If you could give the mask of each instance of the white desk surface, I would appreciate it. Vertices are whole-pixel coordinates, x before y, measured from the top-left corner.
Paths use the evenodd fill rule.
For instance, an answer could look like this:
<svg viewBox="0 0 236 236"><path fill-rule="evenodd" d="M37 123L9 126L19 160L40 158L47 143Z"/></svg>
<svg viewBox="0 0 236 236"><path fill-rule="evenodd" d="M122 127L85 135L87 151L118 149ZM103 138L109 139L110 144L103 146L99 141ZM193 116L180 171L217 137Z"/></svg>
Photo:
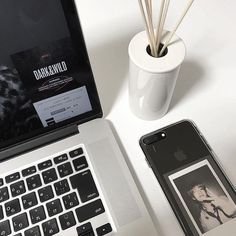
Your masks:
<svg viewBox="0 0 236 236"><path fill-rule="evenodd" d="M235 127L236 117L236 23L236 0L196 0L194 4L177 33L185 41L187 48L187 54L178 79L169 111L162 119L153 121L146 121L136 118L129 109L127 84L128 78L128 55L127 50L130 39L137 33L143 29L143 24L141 19L137 0L77 0L79 7L79 12L87 46L105 117L112 122L120 143L138 184L142 187L144 196L151 211L159 236L167 236L172 235L181 236L183 233L165 197L152 172L148 167L145 161L144 156L139 146L139 139L142 135L179 120L186 118L192 119L200 129L218 156L222 165L236 187L236 131ZM187 1L176 1L172 0L166 26L166 29L172 29L174 23Z"/></svg>

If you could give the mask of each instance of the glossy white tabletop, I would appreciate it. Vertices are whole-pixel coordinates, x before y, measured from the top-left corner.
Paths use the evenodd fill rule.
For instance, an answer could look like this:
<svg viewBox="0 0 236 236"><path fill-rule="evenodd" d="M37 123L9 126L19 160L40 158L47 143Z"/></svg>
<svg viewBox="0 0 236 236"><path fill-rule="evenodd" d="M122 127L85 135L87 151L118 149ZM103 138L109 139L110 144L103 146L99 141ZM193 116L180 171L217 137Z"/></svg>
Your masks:
<svg viewBox="0 0 236 236"><path fill-rule="evenodd" d="M143 24L141 19L137 0L77 0L81 22L83 27L86 42L105 117L110 120L113 125L121 146L136 179L137 183L143 191L143 195L151 211L159 236L167 236L172 235L179 236L184 235L163 193L152 172L147 165L143 154L139 146L139 139L142 135L174 122L187 118L195 122L219 158L220 162L235 186L236 186L236 147L235 143L236 137L236 130L235 126L236 118L236 18L235 10L236 6L236 0L196 0L177 33L185 42L187 49L187 54L178 79L169 111L162 119L153 121L146 121L136 118L130 111L128 101L128 54L127 50L129 42L134 35L143 29ZM186 3L184 0L178 1L172 0L165 29L171 30L178 16Z"/></svg>

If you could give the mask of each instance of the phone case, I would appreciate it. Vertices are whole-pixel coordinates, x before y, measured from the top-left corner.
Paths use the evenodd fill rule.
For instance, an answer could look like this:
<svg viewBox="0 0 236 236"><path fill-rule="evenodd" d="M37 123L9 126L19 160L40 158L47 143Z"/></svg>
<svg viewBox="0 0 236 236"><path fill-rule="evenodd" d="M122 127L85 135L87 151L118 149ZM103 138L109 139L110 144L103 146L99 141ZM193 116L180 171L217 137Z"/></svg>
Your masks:
<svg viewBox="0 0 236 236"><path fill-rule="evenodd" d="M209 154L214 160L217 166L223 174L226 179L231 186L235 193L235 189L231 182L225 173L225 172L219 163L218 159L216 155L206 140L193 121L187 120L182 120L180 121L165 127L157 130L141 137L140 141L140 145L145 155L147 163L152 170L156 177L163 190L165 195L171 206L184 232L187 236L193 235L191 230L186 219L182 213L178 205L175 201L170 191L166 186L166 184L164 180L163 182L163 177L158 171L151 155L150 145L147 145L147 141L151 143L156 141L154 140L153 139L153 135L163 132L168 129L184 122L190 124L194 129L196 133L199 137L200 138L203 145L205 145L206 149L209 153Z"/></svg>

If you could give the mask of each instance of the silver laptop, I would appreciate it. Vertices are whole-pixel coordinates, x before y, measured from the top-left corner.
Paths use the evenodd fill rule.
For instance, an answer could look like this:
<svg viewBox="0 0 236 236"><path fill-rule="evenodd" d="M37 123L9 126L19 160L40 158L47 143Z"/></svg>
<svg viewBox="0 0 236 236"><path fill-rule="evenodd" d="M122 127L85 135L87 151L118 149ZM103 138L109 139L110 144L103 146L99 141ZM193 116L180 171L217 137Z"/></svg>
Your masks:
<svg viewBox="0 0 236 236"><path fill-rule="evenodd" d="M156 232L145 206L112 133L107 121L102 118L102 112L85 45L75 6L73 0L0 0L0 156L0 236L49 236L53 235L88 236L114 235L121 236L155 236Z"/></svg>

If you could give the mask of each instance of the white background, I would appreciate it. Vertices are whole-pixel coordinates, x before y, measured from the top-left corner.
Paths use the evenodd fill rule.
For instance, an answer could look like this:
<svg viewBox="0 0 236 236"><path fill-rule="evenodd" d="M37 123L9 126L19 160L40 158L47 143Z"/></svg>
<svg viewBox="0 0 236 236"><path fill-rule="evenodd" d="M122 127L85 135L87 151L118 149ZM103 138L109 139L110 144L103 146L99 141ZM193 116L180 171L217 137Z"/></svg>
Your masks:
<svg viewBox="0 0 236 236"><path fill-rule="evenodd" d="M127 85L128 77L128 55L127 50L129 42L134 35L144 29L138 6L138 0L77 0L80 17L84 32L89 54L105 117L111 121L121 146L138 185L142 187L143 195L152 214L159 236L165 236L169 235L182 236L183 233L163 193L152 172L147 165L143 154L139 146L139 139L142 135L184 118L192 119L200 129L218 156L223 167L236 187L236 131L235 127L236 117L236 26L236 0L195 0L194 4L177 33L185 41L187 48L187 55L181 70L169 111L166 116L159 120L153 121L144 121L137 118L129 110ZM165 29L171 30L178 16L186 3L186 0L171 0L170 9ZM161 1L153 0L158 3Z"/></svg>

